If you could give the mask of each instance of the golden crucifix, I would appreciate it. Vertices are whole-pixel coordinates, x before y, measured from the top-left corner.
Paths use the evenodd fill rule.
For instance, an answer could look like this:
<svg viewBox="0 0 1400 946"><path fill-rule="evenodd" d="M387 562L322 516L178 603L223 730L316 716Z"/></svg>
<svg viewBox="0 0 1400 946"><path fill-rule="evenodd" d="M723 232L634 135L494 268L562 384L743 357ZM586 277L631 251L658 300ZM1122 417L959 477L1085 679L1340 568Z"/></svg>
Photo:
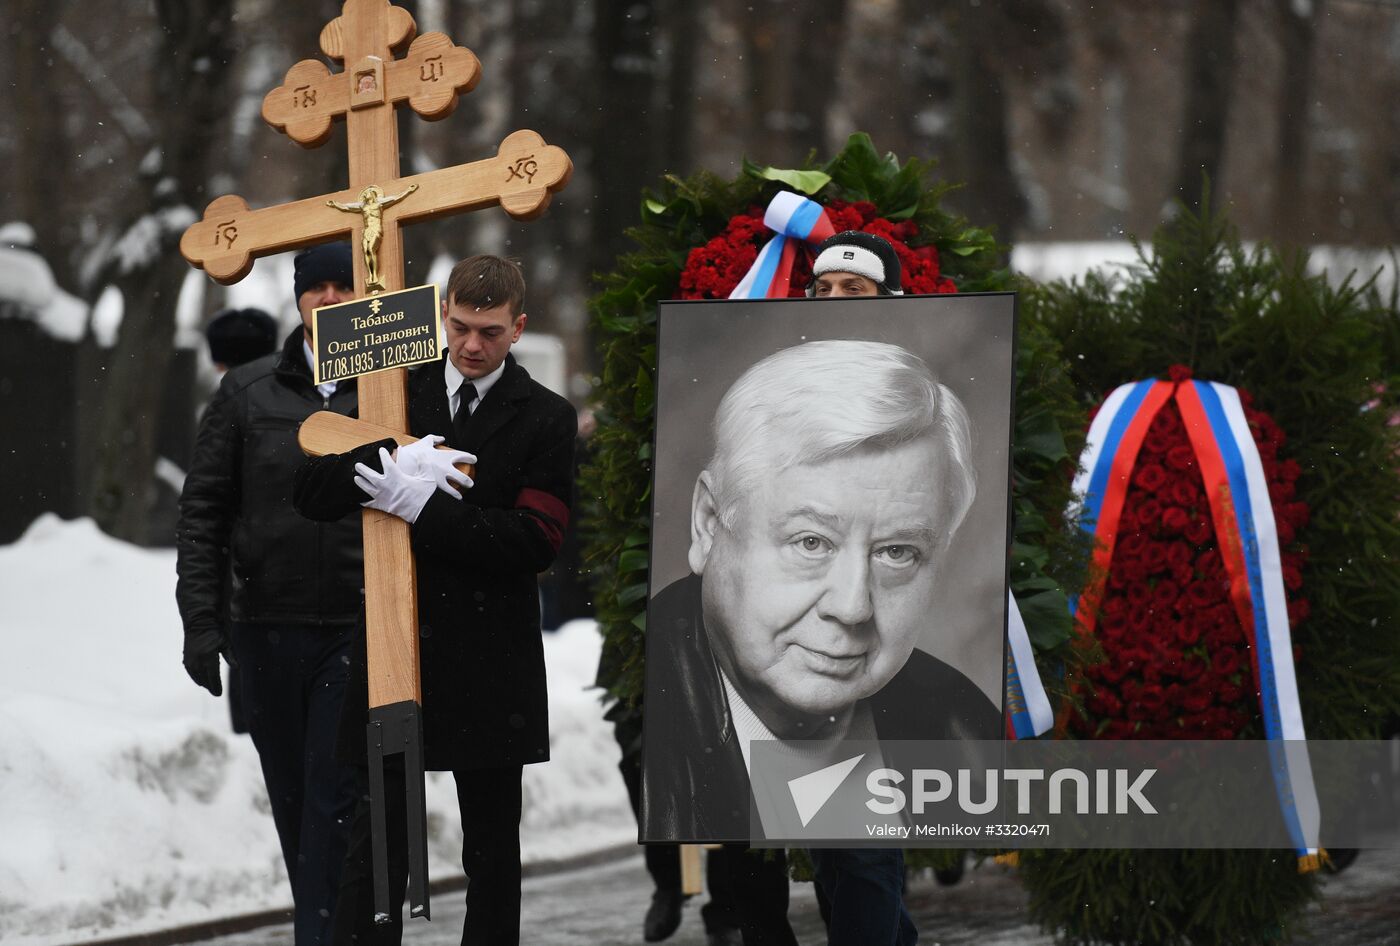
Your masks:
<svg viewBox="0 0 1400 946"><path fill-rule="evenodd" d="M568 181L573 167L567 155L532 131L518 130L505 138L494 157L401 179L395 106L405 103L426 120L444 119L480 78L478 57L437 31L419 36L410 13L386 0L345 0L341 14L320 32L320 50L345 68L334 73L318 59L301 60L287 71L284 83L264 97L263 119L306 148L328 141L334 122L346 122L350 187L337 193L255 210L232 194L214 200L181 240L182 256L223 285L237 282L250 271L255 258L349 236L363 248L355 257L356 296L404 288L401 225L499 204L512 218L536 218ZM363 513L370 716L371 792L374 816L376 911L387 921L382 756L402 751L407 769L411 915L428 917L416 584L408 524L397 517L368 509ZM359 421L324 412L307 419L298 438L306 450L318 454L345 451L390 435L410 443L404 370L391 368L359 379ZM393 56L407 44L403 59Z"/></svg>
<svg viewBox="0 0 1400 946"><path fill-rule="evenodd" d="M392 196L385 196L381 187L372 184L361 191L358 201L347 204L329 198L325 203L338 210L362 214L361 246L366 270L366 287L369 292L380 292L386 289L380 274L378 260L378 249L383 235L382 211L418 189L418 184L412 184L405 192Z"/></svg>

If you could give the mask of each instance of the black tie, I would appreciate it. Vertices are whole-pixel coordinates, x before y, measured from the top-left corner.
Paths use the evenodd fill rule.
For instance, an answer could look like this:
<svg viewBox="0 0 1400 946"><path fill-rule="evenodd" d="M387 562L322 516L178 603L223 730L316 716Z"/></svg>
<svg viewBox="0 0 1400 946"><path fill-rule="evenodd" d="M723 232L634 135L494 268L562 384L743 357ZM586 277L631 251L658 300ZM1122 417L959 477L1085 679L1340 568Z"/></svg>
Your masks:
<svg viewBox="0 0 1400 946"><path fill-rule="evenodd" d="M454 433L459 444L465 442L465 436L470 420L471 414L470 403L478 397L474 384L465 380L459 388L459 405L453 420Z"/></svg>

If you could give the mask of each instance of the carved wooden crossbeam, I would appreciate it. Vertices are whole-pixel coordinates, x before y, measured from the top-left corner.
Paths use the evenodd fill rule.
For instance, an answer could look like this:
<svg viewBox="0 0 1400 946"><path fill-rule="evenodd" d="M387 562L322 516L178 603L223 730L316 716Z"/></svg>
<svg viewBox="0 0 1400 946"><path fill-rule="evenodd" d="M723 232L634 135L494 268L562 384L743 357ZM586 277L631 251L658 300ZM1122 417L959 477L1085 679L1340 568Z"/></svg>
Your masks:
<svg viewBox="0 0 1400 946"><path fill-rule="evenodd" d="M499 204L512 218L527 220L543 214L553 194L567 184L573 167L564 150L548 144L534 131L523 130L512 133L501 144L495 158L376 183L386 192L400 193L417 184L417 193L382 212L385 228ZM181 238L180 252L192 265L204 269L215 281L226 285L238 282L249 273L256 258L346 236L356 229L359 220L327 205L328 199L348 204L359 199L359 188L348 188L339 192L260 209L250 209L242 196L221 196L208 205L201 221L191 226Z"/></svg>

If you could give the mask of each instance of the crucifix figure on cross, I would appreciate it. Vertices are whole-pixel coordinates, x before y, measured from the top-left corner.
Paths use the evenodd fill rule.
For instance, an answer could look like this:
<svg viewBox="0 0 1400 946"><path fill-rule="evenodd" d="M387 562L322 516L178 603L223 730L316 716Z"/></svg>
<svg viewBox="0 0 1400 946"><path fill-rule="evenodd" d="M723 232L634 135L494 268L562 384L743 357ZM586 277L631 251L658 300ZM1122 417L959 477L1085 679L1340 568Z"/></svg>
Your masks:
<svg viewBox="0 0 1400 946"><path fill-rule="evenodd" d="M337 210L363 214L361 243L366 269L366 287L371 293L385 290L378 263L378 249L383 234L382 211L418 189L418 184L412 184L405 192L387 197L377 185L370 185L362 191L358 201L347 204L329 198L326 203Z"/></svg>
<svg viewBox="0 0 1400 946"><path fill-rule="evenodd" d="M346 0L341 13L320 32L321 52L344 67L336 73L314 58L296 63L263 101L263 119L306 148L327 142L336 121L346 123L350 181L343 191L258 209L233 194L215 199L180 241L182 256L222 285L236 282L249 273L256 258L349 236L362 250L353 258L357 297L403 289L402 225L497 205L516 220L538 217L568 181L573 167L566 153L527 129L508 134L492 158L401 178L395 110L403 102L428 121L445 118L480 78L478 57L437 31L417 37L412 15L386 0ZM370 731L368 735L374 842L376 919L386 922L389 898L385 861L383 756L402 753L406 765L410 914L428 917L417 591L408 523L398 517L367 509L363 514ZM405 370L396 368L365 375L359 382L359 420L322 412L306 420L298 438L312 455L344 452L389 436L401 445L410 444Z"/></svg>

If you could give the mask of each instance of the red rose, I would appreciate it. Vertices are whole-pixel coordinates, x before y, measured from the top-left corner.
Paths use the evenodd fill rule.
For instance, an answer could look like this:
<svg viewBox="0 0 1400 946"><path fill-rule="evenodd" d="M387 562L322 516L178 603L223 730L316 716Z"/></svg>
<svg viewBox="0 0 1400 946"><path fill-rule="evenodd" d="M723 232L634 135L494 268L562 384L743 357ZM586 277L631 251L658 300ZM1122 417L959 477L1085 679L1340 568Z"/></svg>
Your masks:
<svg viewBox="0 0 1400 946"><path fill-rule="evenodd" d="M1143 561L1150 572L1155 573L1162 571L1166 565L1167 559L1166 544L1159 542L1150 542L1144 554Z"/></svg>
<svg viewBox="0 0 1400 946"><path fill-rule="evenodd" d="M1178 478L1171 485L1169 492L1170 501L1184 508L1191 509L1201 504L1204 498L1201 490L1192 480L1184 478Z"/></svg>
<svg viewBox="0 0 1400 946"><path fill-rule="evenodd" d="M1183 444L1172 447L1167 453L1166 461L1169 468L1182 472L1193 471L1196 467L1196 459L1194 451L1190 445Z"/></svg>
<svg viewBox="0 0 1400 946"><path fill-rule="evenodd" d="M1132 483L1140 488L1151 492L1155 492L1163 487L1168 481L1168 476L1163 467L1155 463L1140 464L1132 476Z"/></svg>
<svg viewBox="0 0 1400 946"><path fill-rule="evenodd" d="M1308 600L1304 598L1298 598L1287 602L1287 611L1290 624L1295 627L1305 620L1306 620L1310 613L1310 605Z"/></svg>
<svg viewBox="0 0 1400 946"><path fill-rule="evenodd" d="M1189 584L1186 589L1186 599L1193 608L1205 608L1217 600L1218 596L1218 586L1206 581L1196 581Z"/></svg>
<svg viewBox="0 0 1400 946"><path fill-rule="evenodd" d="M1149 602L1145 601L1133 607L1129 616L1128 626L1132 630L1140 632L1146 630L1150 625L1152 614L1148 606Z"/></svg>
<svg viewBox="0 0 1400 946"><path fill-rule="evenodd" d="M1189 526L1191 521L1186 511L1180 507L1174 505L1165 509L1161 518L1162 527L1169 534L1178 534L1182 532Z"/></svg>
<svg viewBox="0 0 1400 946"><path fill-rule="evenodd" d="M1198 659L1192 658L1180 660L1177 669L1177 675L1184 681L1189 682L1194 680L1201 675L1205 668L1204 663Z"/></svg>
<svg viewBox="0 0 1400 946"><path fill-rule="evenodd" d="M1189 647L1195 645L1200 639L1203 629L1201 625L1191 620L1184 620L1174 625L1174 636L1181 647Z"/></svg>
<svg viewBox="0 0 1400 946"><path fill-rule="evenodd" d="M1212 659L1212 669L1216 674L1227 677L1237 672L1242 665L1243 661L1239 650L1235 648L1219 648L1214 653Z"/></svg>
<svg viewBox="0 0 1400 946"><path fill-rule="evenodd" d="M1204 546L1213 537L1213 528L1209 520L1203 516L1197 515L1184 530L1184 536L1188 541L1197 546Z"/></svg>
<svg viewBox="0 0 1400 946"><path fill-rule="evenodd" d="M1306 526L1310 517L1310 511L1307 504L1299 502L1283 504L1282 514L1296 529Z"/></svg>
<svg viewBox="0 0 1400 946"><path fill-rule="evenodd" d="M1159 411L1153 422L1153 427L1168 435L1181 435L1184 431L1184 425L1177 407L1174 403L1169 403Z"/></svg>
<svg viewBox="0 0 1400 946"><path fill-rule="evenodd" d="M1123 574L1125 581L1132 583L1144 582L1148 579L1149 570L1144 561L1139 558L1125 563L1115 568Z"/></svg>
<svg viewBox="0 0 1400 946"><path fill-rule="evenodd" d="M1162 511L1162 506L1155 498L1145 497L1137 507L1137 517L1143 528L1150 529L1155 528L1160 519Z"/></svg>
<svg viewBox="0 0 1400 946"><path fill-rule="evenodd" d="M1157 685L1145 685L1141 690L1138 696L1139 703L1153 716L1157 715L1165 704L1165 698L1163 688Z"/></svg>
<svg viewBox="0 0 1400 946"><path fill-rule="evenodd" d="M1153 608L1164 611L1176 601L1180 592L1176 583L1169 579L1163 579L1157 583L1152 592Z"/></svg>
<svg viewBox="0 0 1400 946"><path fill-rule="evenodd" d="M1153 425L1145 436L1139 454L1139 462L1150 460L1156 461L1163 459L1176 440L1174 436L1159 429Z"/></svg>
<svg viewBox="0 0 1400 946"><path fill-rule="evenodd" d="M1140 558L1148 543L1147 536L1138 530L1124 534L1119 534L1114 549L1114 557L1115 561L1119 559L1127 560Z"/></svg>
<svg viewBox="0 0 1400 946"><path fill-rule="evenodd" d="M1234 646L1242 643L1242 632L1238 624L1231 625L1215 624L1207 629L1204 635L1204 644L1213 650L1217 648Z"/></svg>
<svg viewBox="0 0 1400 946"><path fill-rule="evenodd" d="M1152 598L1152 592L1141 582L1134 582L1126 589L1128 602L1135 612L1140 608L1144 608L1150 605Z"/></svg>
<svg viewBox="0 0 1400 946"><path fill-rule="evenodd" d="M1212 700L1212 694L1203 688L1192 688L1182 695L1181 706L1190 712L1197 713L1204 711L1210 704Z"/></svg>

